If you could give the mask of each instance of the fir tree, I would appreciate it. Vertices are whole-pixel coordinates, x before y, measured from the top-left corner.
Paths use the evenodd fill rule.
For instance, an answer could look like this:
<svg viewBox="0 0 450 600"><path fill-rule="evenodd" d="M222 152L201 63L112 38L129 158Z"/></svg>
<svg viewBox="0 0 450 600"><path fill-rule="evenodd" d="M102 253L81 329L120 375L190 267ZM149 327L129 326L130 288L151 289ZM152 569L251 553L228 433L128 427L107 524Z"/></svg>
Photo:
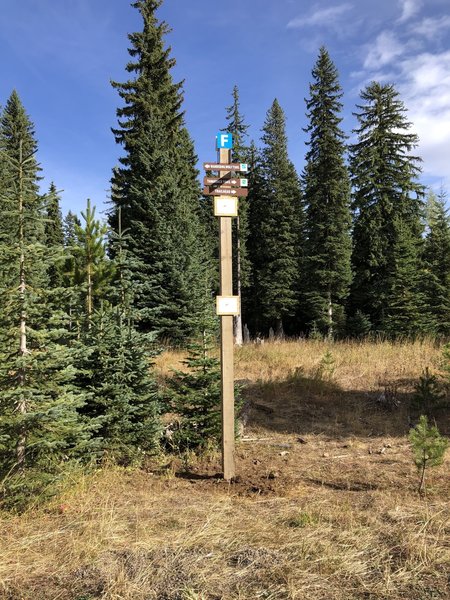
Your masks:
<svg viewBox="0 0 450 600"><path fill-rule="evenodd" d="M61 469L62 463L80 455L89 443L90 427L79 420L77 411L85 399L73 384L76 373L71 352L61 341L67 337L64 315L52 301L54 297L47 289L46 273L53 262L52 253L43 242L44 222L41 199L38 194L38 175L40 168L35 158L36 144L33 127L16 93L13 93L2 116L0 132L0 154L8 175L7 184L0 192L2 205L7 206L11 235L0 238L0 264L4 266L0 292L3 302L0 320L0 466L3 482L2 494L11 493L13 500L32 492L36 493L57 476Z"/></svg>
<svg viewBox="0 0 450 600"><path fill-rule="evenodd" d="M254 233L260 236L257 272L255 276L258 283L259 301L262 315L265 319L267 328L271 325L277 331L277 335L282 335L287 319L296 313L298 288L298 248L299 218L301 206L299 181L293 165L288 156L284 113L276 98L267 114L262 139L264 146L261 152L261 171L264 182L264 197L258 198L260 230Z"/></svg>
<svg viewBox="0 0 450 600"><path fill-rule="evenodd" d="M423 264L424 270L421 285L424 294L432 332L442 336L450 336L450 222L446 205L446 194L442 188L437 196L433 192L429 192L426 212L427 216L427 232L425 240L423 255Z"/></svg>
<svg viewBox="0 0 450 600"><path fill-rule="evenodd" d="M389 309L395 313L401 291L398 286L393 289L398 273L406 282L408 272L414 280L414 272L419 266L416 262L421 243L421 211L423 188L417 181L420 170L420 159L410 153L418 144L417 135L407 132L411 125L405 117L406 109L393 85L373 82L360 94L364 104L357 107L360 111L355 114L360 125L355 131L359 139L351 148L351 164L354 222L352 259L354 278L351 290L350 305L353 313L358 309L367 315L376 330L388 325L392 332L395 328L394 320L389 326L386 314ZM410 315L417 314L421 300L416 295L417 290L410 287L407 294ZM408 320L403 325L403 332L412 332L418 329L419 323Z"/></svg>
<svg viewBox="0 0 450 600"><path fill-rule="evenodd" d="M381 322L381 329L392 337L414 335L429 332L429 326L426 314L424 299L420 289L420 280L422 273L420 269L419 241L409 226L398 217L394 217L392 225L395 238L395 244L391 250L385 274L386 296L386 304L383 310L383 316Z"/></svg>
<svg viewBox="0 0 450 600"><path fill-rule="evenodd" d="M114 252L114 280L107 290L108 300L101 300L90 318L90 328L84 331L81 337L81 343L86 349L80 368L83 374L78 383L90 393L83 410L84 415L99 422L100 426L96 434L97 443L100 450L120 462L129 462L155 450L159 429L159 397L156 383L150 372L153 343L153 336L136 331L133 303L132 258L128 250L129 238L122 228L119 214L118 233L112 233L110 243Z"/></svg>
<svg viewBox="0 0 450 600"><path fill-rule="evenodd" d="M262 319L260 302L261 288L259 277L264 265L264 255L265 249L260 235L265 213L265 199L267 195L262 169L261 156L253 140L249 149L249 156L248 160L249 170L248 176L249 182L248 209L249 231L248 244L249 270L249 290L247 296L243 298L244 309L248 324L252 332L258 335L262 333L264 328L264 320Z"/></svg>
<svg viewBox="0 0 450 600"><path fill-rule="evenodd" d="M308 143L309 149L306 156L306 165L303 176L304 196L306 207L306 242L302 276L303 292L306 296L306 312L321 331L332 337L337 323L343 319L344 304L347 297L351 280L350 258L351 250L350 228L351 224L349 176L344 162L345 136L340 127L342 105L340 101L342 94L337 71L326 49L322 47L312 73L314 81L310 86L310 97L306 102L309 124L305 131L310 135Z"/></svg>
<svg viewBox="0 0 450 600"><path fill-rule="evenodd" d="M42 216L42 203L38 193L38 185L40 168L35 158L37 147L35 137L34 126L27 114L15 89L10 96L1 115L0 122L0 162L2 174L2 201L0 205L0 241L6 245L12 247L17 244L18 229L17 212L17 198L21 193L22 203L22 210L27 212L27 219L23 223L23 234L29 242L44 242L44 230ZM11 270L15 270L17 263L13 260L4 259L0 267L0 280L4 279L6 286L13 276ZM23 175L20 179L20 185L26 186L26 193L19 189L18 176L18 170L21 165L24 169ZM34 265L35 271L38 265Z"/></svg>
<svg viewBox="0 0 450 600"><path fill-rule="evenodd" d="M82 334L81 343L84 349L84 357L78 365L81 374L78 379L78 385L89 394L81 412L84 416L99 425L95 435L97 449L102 455L106 454L117 462L126 463L136 460L156 449L159 430L159 397L156 383L150 372L151 347L153 340L149 335L137 332L129 312L122 304L114 305L103 301L92 316L90 329Z"/></svg>
<svg viewBox="0 0 450 600"><path fill-rule="evenodd" d="M178 452L189 450L201 451L210 446L219 444L221 433L221 383L220 364L214 352L217 342L217 319L214 315L211 297L206 293L203 300L202 315L199 319L198 328L200 336L189 343L188 348L188 356L182 363L187 367L186 371L175 371L173 376L169 381L166 402L168 412L176 414L177 419L166 432L166 440L169 448Z"/></svg>
<svg viewBox="0 0 450 600"><path fill-rule="evenodd" d="M69 210L64 220L63 225L63 236L64 246L67 248L72 247L75 243L76 239L75 226L81 226L81 222L77 215L73 213Z"/></svg>
<svg viewBox="0 0 450 600"><path fill-rule="evenodd" d="M247 317L245 313L246 303L242 299L248 293L250 264L249 264L247 247L249 231L248 218L248 200L244 197L239 198L238 217L233 220L233 282L236 292L241 298L241 306L245 308L243 313L234 318L234 327L235 343L240 346L243 341L242 322ZM233 102L226 110L226 117L228 124L225 130L231 132L233 137L232 162L247 163L249 156L248 148L245 144L248 127L240 110L239 92L238 87L234 86L232 94Z"/></svg>
<svg viewBox="0 0 450 600"><path fill-rule="evenodd" d="M48 193L44 200L46 207L45 232L45 240L47 248L51 249L55 256L55 263L49 267L48 274L49 283L52 288L60 287L63 278L61 265L57 264L57 254L61 257L64 241L64 235L62 217L60 206L60 199L55 184L52 182Z"/></svg>
<svg viewBox="0 0 450 600"><path fill-rule="evenodd" d="M144 331L157 330L160 337L179 342L191 333L196 309L196 284L195 269L197 249L196 238L199 230L198 207L200 192L195 167L196 159L191 140L183 123L181 84L173 82L170 72L175 63L164 43L164 37L169 30L165 22L158 22L155 13L162 0L140 0L133 3L143 19L143 31L129 35L131 60L125 68L133 77L124 83L112 82L125 105L117 111L119 126L113 130L117 143L123 146L124 155L120 160L121 166L114 170L112 181L112 208L110 214L110 225L117 232L119 208L124 226L130 238L130 250L134 258L135 304L140 310L140 326Z"/></svg>

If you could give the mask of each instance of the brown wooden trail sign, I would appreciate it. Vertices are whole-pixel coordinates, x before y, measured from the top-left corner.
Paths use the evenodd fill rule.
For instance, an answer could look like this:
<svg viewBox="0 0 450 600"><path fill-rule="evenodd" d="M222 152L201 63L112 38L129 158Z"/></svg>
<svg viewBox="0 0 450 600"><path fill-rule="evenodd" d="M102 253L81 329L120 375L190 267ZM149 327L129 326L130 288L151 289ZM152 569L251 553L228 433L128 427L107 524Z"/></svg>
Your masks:
<svg viewBox="0 0 450 600"><path fill-rule="evenodd" d="M203 163L204 169L208 171L210 170L215 171L227 171L244 172L248 172L248 165L245 163Z"/></svg>
<svg viewBox="0 0 450 600"><path fill-rule="evenodd" d="M248 197L248 188L234 188L230 186L226 186L214 187L208 186L203 188L203 194L207 195L216 196L220 196L225 195L239 197Z"/></svg>
<svg viewBox="0 0 450 600"><path fill-rule="evenodd" d="M205 185L213 186L222 185L226 185L243 187L247 187L247 179L243 179L234 177L204 177L203 181Z"/></svg>

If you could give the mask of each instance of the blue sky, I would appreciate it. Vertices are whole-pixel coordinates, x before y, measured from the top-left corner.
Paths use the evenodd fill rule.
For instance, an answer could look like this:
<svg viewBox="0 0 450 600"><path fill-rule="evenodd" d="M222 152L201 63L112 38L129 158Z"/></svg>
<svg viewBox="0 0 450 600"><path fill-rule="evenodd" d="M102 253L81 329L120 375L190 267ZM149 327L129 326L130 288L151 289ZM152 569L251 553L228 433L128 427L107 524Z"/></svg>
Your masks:
<svg viewBox="0 0 450 600"><path fill-rule="evenodd" d="M395 83L408 109L408 116L420 138L419 152L423 159L423 181L429 185L450 187L450 4L448 0L346 0L341 1L271 0L249 0L214 2L210 0L165 0L159 11L160 18L166 20L173 30L167 39L177 63L172 73L176 80L184 79L186 120L195 143L200 162L215 159L214 136L225 124L225 107L230 104L233 85L239 85L242 110L250 127L251 137L258 141L267 110L276 96L286 112L290 155L300 173L305 152L305 99L319 47L324 43L338 68L344 93L344 128L349 134L355 123L352 116L361 88L373 79ZM110 79L124 81L128 44L127 33L140 29L140 16L126 0L0 0L0 54L2 58L2 76L0 80L0 104L4 104L12 89L16 88L35 125L39 148L38 158L44 170L44 190L52 179L62 192L63 211L83 209L87 196L102 209L107 198L110 174L120 154L109 129L116 124L115 112L120 100L109 84Z"/></svg>

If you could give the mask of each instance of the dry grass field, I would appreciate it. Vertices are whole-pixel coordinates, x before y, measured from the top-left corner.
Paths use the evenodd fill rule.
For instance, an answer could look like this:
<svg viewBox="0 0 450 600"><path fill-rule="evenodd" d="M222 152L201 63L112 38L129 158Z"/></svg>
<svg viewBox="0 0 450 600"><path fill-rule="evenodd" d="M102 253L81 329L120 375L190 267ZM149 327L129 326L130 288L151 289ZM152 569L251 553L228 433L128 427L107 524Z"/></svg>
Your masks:
<svg viewBox="0 0 450 600"><path fill-rule="evenodd" d="M19 516L1 515L0 562L0 598L11 600L342 600L450 600L450 456L442 466L430 471L426 498L417 494L417 476L406 435L410 426L409 402L414 382L427 365L438 371L441 350L428 343L388 344L326 343L309 341L245 346L236 352L237 379L241 381L245 423L237 451L237 481L229 485L219 479L220 457L212 451L205 457L185 456L182 461L162 456L143 471L110 468L79 478L52 503ZM159 357L157 366L162 382L181 361L181 354L167 353ZM439 417L439 429L450 436L449 412Z"/></svg>

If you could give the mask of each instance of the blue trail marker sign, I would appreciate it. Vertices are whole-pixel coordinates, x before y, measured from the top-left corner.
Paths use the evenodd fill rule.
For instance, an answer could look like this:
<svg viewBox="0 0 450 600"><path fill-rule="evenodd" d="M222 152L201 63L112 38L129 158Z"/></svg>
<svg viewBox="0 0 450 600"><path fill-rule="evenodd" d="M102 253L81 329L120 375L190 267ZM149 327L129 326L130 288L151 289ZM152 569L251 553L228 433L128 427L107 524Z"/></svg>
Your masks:
<svg viewBox="0 0 450 600"><path fill-rule="evenodd" d="M219 149L232 149L233 147L233 137L231 133L227 132L219 132L216 136L216 148Z"/></svg>

